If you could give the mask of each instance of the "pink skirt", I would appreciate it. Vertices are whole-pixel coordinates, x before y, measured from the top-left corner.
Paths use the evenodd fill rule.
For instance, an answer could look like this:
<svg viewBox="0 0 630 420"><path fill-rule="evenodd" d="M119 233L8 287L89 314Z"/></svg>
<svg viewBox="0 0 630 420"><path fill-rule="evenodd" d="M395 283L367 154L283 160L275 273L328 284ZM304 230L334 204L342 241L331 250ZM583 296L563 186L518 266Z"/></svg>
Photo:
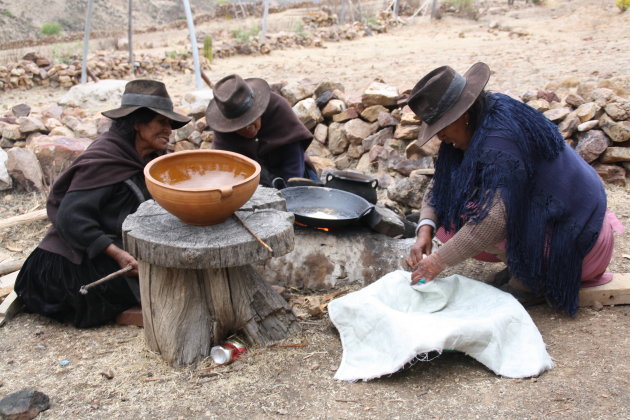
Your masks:
<svg viewBox="0 0 630 420"><path fill-rule="evenodd" d="M606 273L605 271L612 259L614 244L614 233L621 234L624 232L624 227L613 212L607 209L601 231L593 247L583 260L582 271L581 287L591 287L609 283L612 279L612 273ZM476 255L474 258L484 262L491 262L495 263L501 261L496 255L488 252L483 252ZM453 237L455 233L447 233L441 226L437 231L435 236L444 243ZM497 243L496 247L502 250L506 250L506 240Z"/></svg>
<svg viewBox="0 0 630 420"><path fill-rule="evenodd" d="M612 259L614 244L614 233L623 234L625 228L612 211L607 210L601 231L595 244L591 250L584 259L582 267L582 282L581 287L591 287L609 283L612 279L612 273L606 273L605 271Z"/></svg>

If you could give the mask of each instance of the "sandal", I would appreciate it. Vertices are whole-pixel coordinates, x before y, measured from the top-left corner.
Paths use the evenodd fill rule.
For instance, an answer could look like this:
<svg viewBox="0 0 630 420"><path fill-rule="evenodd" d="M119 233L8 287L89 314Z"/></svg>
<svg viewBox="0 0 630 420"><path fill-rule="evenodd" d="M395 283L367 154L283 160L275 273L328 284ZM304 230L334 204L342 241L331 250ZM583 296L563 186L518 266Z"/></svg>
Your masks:
<svg viewBox="0 0 630 420"><path fill-rule="evenodd" d="M511 286L507 283L498 288L505 292L510 294L520 302L522 306L526 307L533 306L545 303L546 299L545 296L539 295L528 291L517 289Z"/></svg>

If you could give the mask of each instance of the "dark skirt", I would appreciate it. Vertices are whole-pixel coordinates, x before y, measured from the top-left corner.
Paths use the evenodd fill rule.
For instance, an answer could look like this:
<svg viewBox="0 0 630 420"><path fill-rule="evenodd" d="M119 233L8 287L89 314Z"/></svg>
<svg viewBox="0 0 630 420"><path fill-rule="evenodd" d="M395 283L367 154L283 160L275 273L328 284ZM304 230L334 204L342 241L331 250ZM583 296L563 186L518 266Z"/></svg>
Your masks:
<svg viewBox="0 0 630 420"><path fill-rule="evenodd" d="M103 254L93 259L85 257L82 264L76 265L60 255L36 248L26 260L16 280L15 291L22 299L28 311L44 315L64 323L70 323L79 328L99 326L113 321L119 313L139 303L129 283L137 282L137 279L120 276L89 289L86 295L78 293L81 286L88 284L116 271L120 268L114 260Z"/></svg>

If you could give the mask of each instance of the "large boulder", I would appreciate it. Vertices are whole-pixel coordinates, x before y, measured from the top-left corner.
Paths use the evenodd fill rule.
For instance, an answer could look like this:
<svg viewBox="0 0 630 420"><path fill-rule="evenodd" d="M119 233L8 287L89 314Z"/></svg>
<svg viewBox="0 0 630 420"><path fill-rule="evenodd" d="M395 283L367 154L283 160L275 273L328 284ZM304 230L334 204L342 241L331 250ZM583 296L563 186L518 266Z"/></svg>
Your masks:
<svg viewBox="0 0 630 420"><path fill-rule="evenodd" d="M119 107L124 88L127 83L125 80L106 79L98 82L90 82L73 86L63 97L58 100L58 104L62 106L77 107L94 112L98 112Z"/></svg>
<svg viewBox="0 0 630 420"><path fill-rule="evenodd" d="M4 190L11 189L13 185L12 180L9 174L6 166L8 158L8 154L4 150L0 148L0 190Z"/></svg>
<svg viewBox="0 0 630 420"><path fill-rule="evenodd" d="M35 191L40 192L44 190L43 175L39 162L34 152L25 148L14 147L8 150L7 170L15 182L27 192L31 192Z"/></svg>
<svg viewBox="0 0 630 420"><path fill-rule="evenodd" d="M92 143L92 139L61 136L48 136L42 135L31 139L27 146L36 156L45 180L50 186L61 172L65 169Z"/></svg>

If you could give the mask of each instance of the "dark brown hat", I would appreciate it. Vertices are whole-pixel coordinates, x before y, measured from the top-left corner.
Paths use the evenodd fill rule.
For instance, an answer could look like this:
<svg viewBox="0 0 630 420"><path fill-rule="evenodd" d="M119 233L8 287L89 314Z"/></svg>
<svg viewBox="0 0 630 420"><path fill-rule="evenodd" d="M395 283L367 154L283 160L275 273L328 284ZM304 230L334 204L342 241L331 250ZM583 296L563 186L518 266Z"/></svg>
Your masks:
<svg viewBox="0 0 630 420"><path fill-rule="evenodd" d="M411 93L408 104L412 111L423 121L417 141L418 146L422 146L440 131L457 120L471 107L488 82L490 75L490 69L485 63L479 62L474 65L462 76L449 66L442 66L432 71L425 76L416 84Z"/></svg>
<svg viewBox="0 0 630 420"><path fill-rule="evenodd" d="M206 119L209 126L216 131L226 133L234 132L251 124L263 114L270 100L270 87L265 80L257 78L243 79L235 73L225 77L216 83L213 89L214 98L210 102L206 112Z"/></svg>
<svg viewBox="0 0 630 420"><path fill-rule="evenodd" d="M175 129L182 127L192 119L173 111L173 104L164 84L159 81L138 79L127 83L121 100L121 107L111 110L102 112L102 114L111 119L118 119L124 117L141 108L147 108L170 119L172 127Z"/></svg>

